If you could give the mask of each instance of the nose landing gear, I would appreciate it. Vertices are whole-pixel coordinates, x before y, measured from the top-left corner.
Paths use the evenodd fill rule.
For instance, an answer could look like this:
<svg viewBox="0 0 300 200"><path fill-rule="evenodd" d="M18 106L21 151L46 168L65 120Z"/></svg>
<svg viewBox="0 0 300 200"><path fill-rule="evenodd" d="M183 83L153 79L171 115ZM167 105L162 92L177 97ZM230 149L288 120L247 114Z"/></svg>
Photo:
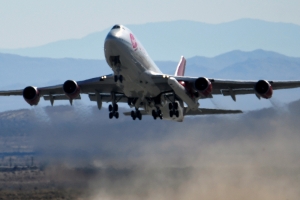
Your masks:
<svg viewBox="0 0 300 200"><path fill-rule="evenodd" d="M115 75L114 78L115 83L116 82L120 81L121 84L123 81L123 76L121 75Z"/></svg>

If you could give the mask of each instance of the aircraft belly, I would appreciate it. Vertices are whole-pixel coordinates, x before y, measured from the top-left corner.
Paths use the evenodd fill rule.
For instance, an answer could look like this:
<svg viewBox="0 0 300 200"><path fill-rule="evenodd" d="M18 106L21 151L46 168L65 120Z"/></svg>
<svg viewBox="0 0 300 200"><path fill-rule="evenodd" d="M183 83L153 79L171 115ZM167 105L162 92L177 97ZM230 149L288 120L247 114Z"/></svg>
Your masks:
<svg viewBox="0 0 300 200"><path fill-rule="evenodd" d="M121 64L118 66L110 66L114 72L114 74L121 74L124 78L121 84L119 83L118 85L122 90L126 96L131 97L138 97L142 98L149 97L154 97L160 94L160 90L154 83L150 76L144 72L148 69L144 66L148 66L143 59L143 63L141 63L133 57L137 57L138 53L137 52L131 53L127 53L131 51L128 51L124 46L125 50L119 47L114 49L112 53L116 55L120 56L120 60ZM109 58L109 55L106 56Z"/></svg>

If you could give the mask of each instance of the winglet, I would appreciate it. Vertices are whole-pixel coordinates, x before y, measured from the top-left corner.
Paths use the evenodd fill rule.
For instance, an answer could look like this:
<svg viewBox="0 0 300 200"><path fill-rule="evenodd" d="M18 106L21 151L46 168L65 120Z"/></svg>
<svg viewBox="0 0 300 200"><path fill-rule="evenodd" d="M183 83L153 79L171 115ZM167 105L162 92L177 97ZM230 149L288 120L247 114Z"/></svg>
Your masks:
<svg viewBox="0 0 300 200"><path fill-rule="evenodd" d="M178 64L177 68L175 72L175 76L184 76L186 63L186 60L182 55L181 58Z"/></svg>

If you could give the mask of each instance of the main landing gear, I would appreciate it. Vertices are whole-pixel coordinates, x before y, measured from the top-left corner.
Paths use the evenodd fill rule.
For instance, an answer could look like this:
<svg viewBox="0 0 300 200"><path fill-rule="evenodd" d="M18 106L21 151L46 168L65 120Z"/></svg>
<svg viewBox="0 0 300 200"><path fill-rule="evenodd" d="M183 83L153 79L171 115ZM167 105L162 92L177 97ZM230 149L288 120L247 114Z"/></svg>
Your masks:
<svg viewBox="0 0 300 200"><path fill-rule="evenodd" d="M171 118L174 116L176 116L178 118L179 117L178 104L177 102L172 102L174 103L169 103L169 111L170 109L169 114Z"/></svg>
<svg viewBox="0 0 300 200"><path fill-rule="evenodd" d="M137 111L131 111L131 116L134 121L137 117L140 121L142 119L142 115L140 111L137 109L135 110Z"/></svg>
<svg viewBox="0 0 300 200"><path fill-rule="evenodd" d="M121 84L123 80L123 76L121 75L115 75L114 78L115 83L116 82L120 81Z"/></svg>
<svg viewBox="0 0 300 200"><path fill-rule="evenodd" d="M155 121L157 118L163 119L162 118L162 114L160 109L158 107L157 110L152 110L152 115Z"/></svg>
<svg viewBox="0 0 300 200"><path fill-rule="evenodd" d="M108 108L109 110L109 117L111 120L114 116L117 120L119 117L118 108L118 104L116 103L112 103L114 104L110 104Z"/></svg>

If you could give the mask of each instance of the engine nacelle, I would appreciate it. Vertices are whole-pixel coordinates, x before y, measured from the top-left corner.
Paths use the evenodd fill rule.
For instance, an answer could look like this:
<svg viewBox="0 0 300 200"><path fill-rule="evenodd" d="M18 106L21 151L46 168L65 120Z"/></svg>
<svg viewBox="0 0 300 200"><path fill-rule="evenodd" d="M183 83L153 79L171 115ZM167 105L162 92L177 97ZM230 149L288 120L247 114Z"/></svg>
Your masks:
<svg viewBox="0 0 300 200"><path fill-rule="evenodd" d="M71 80L67 80L63 85L63 90L66 96L67 96L71 99L75 99L80 93L80 88L76 82L76 81Z"/></svg>
<svg viewBox="0 0 300 200"><path fill-rule="evenodd" d="M32 106L34 105L38 105L38 104L40 100L40 96L39 92L37 88L32 86L30 86L26 87L23 91L23 97L26 102L30 105Z"/></svg>
<svg viewBox="0 0 300 200"><path fill-rule="evenodd" d="M212 91L212 85L210 81L210 80L204 77L201 77L195 80L194 85L195 89L203 95L206 96L210 95Z"/></svg>
<svg viewBox="0 0 300 200"><path fill-rule="evenodd" d="M254 88L257 94L261 96L263 98L268 99L272 97L273 91L271 84L268 81L264 80L260 80L255 84L255 88Z"/></svg>

